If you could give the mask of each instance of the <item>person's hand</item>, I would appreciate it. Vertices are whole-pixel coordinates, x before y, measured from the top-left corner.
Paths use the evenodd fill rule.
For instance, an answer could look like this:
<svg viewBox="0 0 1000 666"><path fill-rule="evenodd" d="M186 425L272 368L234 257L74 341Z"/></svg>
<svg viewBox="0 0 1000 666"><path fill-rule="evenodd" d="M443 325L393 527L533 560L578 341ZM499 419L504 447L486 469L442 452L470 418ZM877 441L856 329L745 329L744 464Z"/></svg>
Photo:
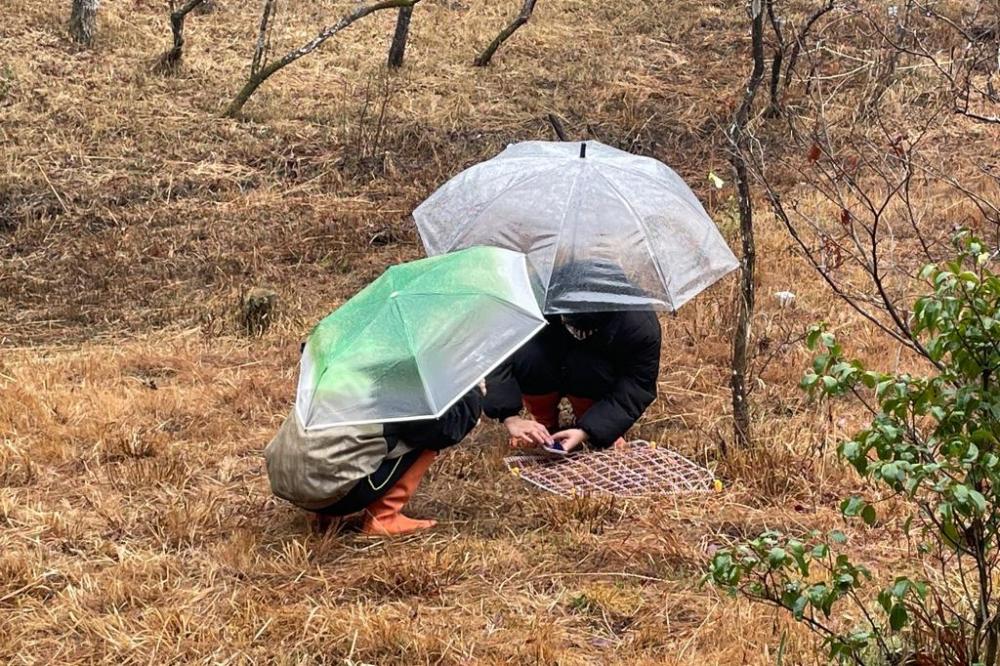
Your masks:
<svg viewBox="0 0 1000 666"><path fill-rule="evenodd" d="M547 444L552 441L553 437L549 433L546 427L537 421L522 418L517 416L513 416L504 420L504 424L512 440L522 440L539 446Z"/></svg>
<svg viewBox="0 0 1000 666"><path fill-rule="evenodd" d="M487 396L487 387L485 378L478 383L478 387L483 397Z"/></svg>
<svg viewBox="0 0 1000 666"><path fill-rule="evenodd" d="M576 428L561 431L554 434L551 438L560 444L563 450L567 453L575 449L588 440L588 435L584 430Z"/></svg>

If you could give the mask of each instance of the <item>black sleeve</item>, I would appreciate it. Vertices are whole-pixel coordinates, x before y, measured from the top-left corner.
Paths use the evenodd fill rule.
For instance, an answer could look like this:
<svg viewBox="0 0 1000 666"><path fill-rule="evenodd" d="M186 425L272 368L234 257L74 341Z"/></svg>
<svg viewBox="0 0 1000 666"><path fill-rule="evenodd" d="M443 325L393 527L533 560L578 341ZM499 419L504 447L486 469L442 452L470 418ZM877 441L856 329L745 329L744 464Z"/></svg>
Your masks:
<svg viewBox="0 0 1000 666"><path fill-rule="evenodd" d="M611 391L589 409L579 420L579 427L588 433L589 439L594 446L600 448L609 446L635 423L656 397L660 355L661 335L659 324L653 313L642 313L615 343L624 352L621 363L622 374Z"/></svg>
<svg viewBox="0 0 1000 666"><path fill-rule="evenodd" d="M486 377L487 394L483 400L483 413L489 418L502 421L508 417L518 415L522 408L522 395L519 385L514 376L512 359L508 359Z"/></svg>
<svg viewBox="0 0 1000 666"><path fill-rule="evenodd" d="M396 436L410 446L419 449L440 450L458 444L476 425L482 412L482 395L478 387L475 387L437 419L432 419L398 423L393 429Z"/></svg>

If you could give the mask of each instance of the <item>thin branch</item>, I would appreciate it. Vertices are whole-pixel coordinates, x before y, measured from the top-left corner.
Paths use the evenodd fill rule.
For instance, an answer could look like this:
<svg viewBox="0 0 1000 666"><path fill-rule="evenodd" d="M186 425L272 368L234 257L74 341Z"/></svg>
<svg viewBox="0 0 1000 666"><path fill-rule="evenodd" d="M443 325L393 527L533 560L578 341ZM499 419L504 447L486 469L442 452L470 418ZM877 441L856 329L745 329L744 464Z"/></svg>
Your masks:
<svg viewBox="0 0 1000 666"><path fill-rule="evenodd" d="M798 61L800 53L813 26L819 19L834 9L834 0L828 0L825 4L817 9L809 17L797 34L794 42L791 48L784 78L784 88L787 88Z"/></svg>
<svg viewBox="0 0 1000 666"><path fill-rule="evenodd" d="M415 5L422 0L383 0L373 4L360 6L340 19L336 24L325 28L314 38L300 47L289 52L279 59L263 64L259 70L252 75L225 111L224 115L230 117L238 116L248 99L264 81L281 69L314 51L330 38L359 20L373 13L384 10Z"/></svg>
<svg viewBox="0 0 1000 666"><path fill-rule="evenodd" d="M519 13L476 58L474 62L475 66L482 67L489 64L493 56L500 46L508 39L521 27L529 21L538 0L524 0L524 3Z"/></svg>
<svg viewBox="0 0 1000 666"><path fill-rule="evenodd" d="M547 117L549 122L560 141L566 141L568 140L562 124L558 116L553 113L549 113Z"/></svg>
<svg viewBox="0 0 1000 666"><path fill-rule="evenodd" d="M277 0L264 0L262 15L250 71L251 76L255 75L260 69L266 59L270 44L269 38L271 25L277 8Z"/></svg>

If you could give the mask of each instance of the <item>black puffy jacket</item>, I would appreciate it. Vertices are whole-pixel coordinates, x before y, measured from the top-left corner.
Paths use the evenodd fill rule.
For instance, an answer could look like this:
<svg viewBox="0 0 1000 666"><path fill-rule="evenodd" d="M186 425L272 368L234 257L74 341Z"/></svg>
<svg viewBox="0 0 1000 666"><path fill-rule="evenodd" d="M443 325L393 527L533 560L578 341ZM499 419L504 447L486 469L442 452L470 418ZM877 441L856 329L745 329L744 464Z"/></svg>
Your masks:
<svg viewBox="0 0 1000 666"><path fill-rule="evenodd" d="M579 419L577 426L587 432L592 444L597 447L607 447L631 427L656 397L661 343L661 330L655 314L649 311L624 311L613 313L608 323L584 340L578 340L569 334L558 315L548 317L549 325L487 378L488 392L483 404L483 412L491 418L503 419L520 412L523 395L555 393L593 399L596 403Z"/></svg>
<svg viewBox="0 0 1000 666"><path fill-rule="evenodd" d="M476 426L480 417L483 398L479 388L475 386L437 419L424 419L412 421L386 423L382 431L391 452L400 439L412 448L440 451L445 448L456 445Z"/></svg>

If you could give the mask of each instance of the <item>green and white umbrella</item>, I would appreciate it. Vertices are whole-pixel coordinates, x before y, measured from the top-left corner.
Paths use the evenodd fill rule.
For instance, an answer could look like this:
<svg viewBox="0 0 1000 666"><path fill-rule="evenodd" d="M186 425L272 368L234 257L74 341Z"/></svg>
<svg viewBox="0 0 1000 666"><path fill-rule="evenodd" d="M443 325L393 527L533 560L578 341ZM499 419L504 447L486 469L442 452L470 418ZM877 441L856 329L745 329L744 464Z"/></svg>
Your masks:
<svg viewBox="0 0 1000 666"><path fill-rule="evenodd" d="M308 338L302 357L296 403L299 420L308 431L335 426L437 418L545 325L529 280L524 254L499 248L473 247L461 251L394 266L319 323Z"/></svg>

